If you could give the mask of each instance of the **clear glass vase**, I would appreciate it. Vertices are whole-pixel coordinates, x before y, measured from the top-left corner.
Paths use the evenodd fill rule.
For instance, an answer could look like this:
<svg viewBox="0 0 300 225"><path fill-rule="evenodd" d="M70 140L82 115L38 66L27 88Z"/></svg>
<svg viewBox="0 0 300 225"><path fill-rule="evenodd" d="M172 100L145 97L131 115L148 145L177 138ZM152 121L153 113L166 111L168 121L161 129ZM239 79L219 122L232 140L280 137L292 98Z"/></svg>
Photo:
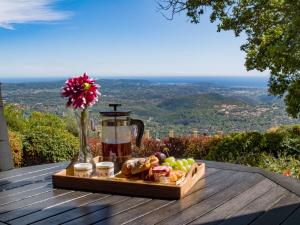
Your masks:
<svg viewBox="0 0 300 225"><path fill-rule="evenodd" d="M75 115L78 126L80 143L80 147L78 152L72 161L67 168L67 175L74 175L74 165L76 164L80 164L85 165L89 163L92 164L93 172L92 172L94 175L96 167L89 145L88 140L90 126L89 125L89 113L87 109L83 109L79 111L75 111Z"/></svg>
<svg viewBox="0 0 300 225"><path fill-rule="evenodd" d="M93 158L92 157L91 151L88 144L89 128L89 114L87 110L85 109L84 109L80 111L76 111L75 114L79 130L80 146L79 155L78 153L78 158L77 162L83 163L87 163L92 161Z"/></svg>

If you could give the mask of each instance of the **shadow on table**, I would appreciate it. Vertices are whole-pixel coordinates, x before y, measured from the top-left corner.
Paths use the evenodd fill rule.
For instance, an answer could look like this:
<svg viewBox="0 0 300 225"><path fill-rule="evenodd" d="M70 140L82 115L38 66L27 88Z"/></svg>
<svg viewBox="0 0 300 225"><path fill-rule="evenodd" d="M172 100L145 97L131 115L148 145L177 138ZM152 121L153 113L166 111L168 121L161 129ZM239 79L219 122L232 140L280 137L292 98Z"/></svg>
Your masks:
<svg viewBox="0 0 300 225"><path fill-rule="evenodd" d="M117 202L110 204L105 203L101 200L90 203L90 204L77 207L73 205L67 206L58 205L54 207L43 208L35 207L20 209L5 213L0 215L0 221L10 224L26 224L30 223L39 224L59 224L63 223L70 224L116 224L116 220L121 223L126 223L126 221L132 221L127 224L131 224L136 221L131 219L139 217L137 214L132 214L130 209L128 210L121 206L126 204L126 201ZM190 223L193 224L200 224L211 225L220 224L224 225L239 224L280 224L285 221L288 224L299 224L300 218L300 204L292 204L285 206L272 209L268 211L259 211L249 212L247 206L245 208L238 212L236 216L218 219L218 215L212 216L214 215L208 213ZM162 219L162 223L166 222L166 224L181 224L183 221L174 221L168 223L168 219L164 220ZM147 216L147 212L141 210L140 214ZM141 216L138 224L144 224ZM105 199L107 200L114 197L113 195ZM180 213L184 216L184 212Z"/></svg>
<svg viewBox="0 0 300 225"><path fill-rule="evenodd" d="M190 223L191 224L214 225L227 225L250 224L255 224L268 225L285 224L296 225L300 224L300 204L292 204L286 206L274 208L267 211L261 210L249 209L247 206L238 212L237 211L235 216L227 216L226 218L218 219L218 215L206 214Z"/></svg>

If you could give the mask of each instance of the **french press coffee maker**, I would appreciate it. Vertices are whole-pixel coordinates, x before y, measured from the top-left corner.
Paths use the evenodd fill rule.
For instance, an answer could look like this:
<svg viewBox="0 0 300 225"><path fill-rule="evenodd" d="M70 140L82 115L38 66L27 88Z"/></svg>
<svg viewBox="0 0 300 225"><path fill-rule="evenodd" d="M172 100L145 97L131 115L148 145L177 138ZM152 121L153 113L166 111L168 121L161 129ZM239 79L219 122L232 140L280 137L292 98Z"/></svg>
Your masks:
<svg viewBox="0 0 300 225"><path fill-rule="evenodd" d="M116 169L120 169L120 168L125 161L131 158L132 149L132 127L136 125L137 131L135 142L136 146L140 148L142 138L144 131L144 124L142 120L132 119L130 116L131 111L125 111L119 110L116 108L122 105L120 104L109 104L110 107L113 107L113 110L105 111L100 112L102 119L102 152L104 161L111 161L115 163Z"/></svg>

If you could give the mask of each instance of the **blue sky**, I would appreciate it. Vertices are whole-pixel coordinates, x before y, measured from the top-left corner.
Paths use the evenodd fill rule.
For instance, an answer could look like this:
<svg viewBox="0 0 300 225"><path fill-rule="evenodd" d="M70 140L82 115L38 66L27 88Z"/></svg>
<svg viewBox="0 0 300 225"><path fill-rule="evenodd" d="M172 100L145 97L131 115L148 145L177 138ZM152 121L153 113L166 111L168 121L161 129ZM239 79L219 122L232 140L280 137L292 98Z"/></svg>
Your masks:
<svg viewBox="0 0 300 225"><path fill-rule="evenodd" d="M263 75L256 71L247 72L244 66L244 53L240 51L240 47L245 37L235 38L232 32L216 33L216 24L209 24L208 14L203 17L201 23L196 25L189 23L184 14L178 16L172 21L166 20L157 9L157 0L42 0L0 0L0 77L5 78L9 77L36 76L51 76L55 77L77 75L86 71L90 74L96 76L122 75L129 76L151 75L162 76L178 76L182 75L197 76L214 76Z"/></svg>

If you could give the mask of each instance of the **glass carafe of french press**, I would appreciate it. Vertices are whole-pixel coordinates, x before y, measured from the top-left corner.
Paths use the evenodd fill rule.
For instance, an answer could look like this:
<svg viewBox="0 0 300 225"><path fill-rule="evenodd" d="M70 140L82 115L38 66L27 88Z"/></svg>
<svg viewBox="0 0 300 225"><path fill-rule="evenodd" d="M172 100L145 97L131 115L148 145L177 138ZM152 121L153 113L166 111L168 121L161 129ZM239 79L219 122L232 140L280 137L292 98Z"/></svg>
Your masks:
<svg viewBox="0 0 300 225"><path fill-rule="evenodd" d="M104 161L111 161L115 162L115 166L117 170L121 168L122 165L126 160L131 158L132 148L131 150L132 144L131 142L132 138L132 126L136 126L137 130L136 139L136 146L140 147L141 142L144 130L144 125L143 121L130 118L130 111L125 111L119 110L116 108L122 105L118 104L109 104L110 107L113 107L113 110L99 112L102 116L102 152Z"/></svg>

